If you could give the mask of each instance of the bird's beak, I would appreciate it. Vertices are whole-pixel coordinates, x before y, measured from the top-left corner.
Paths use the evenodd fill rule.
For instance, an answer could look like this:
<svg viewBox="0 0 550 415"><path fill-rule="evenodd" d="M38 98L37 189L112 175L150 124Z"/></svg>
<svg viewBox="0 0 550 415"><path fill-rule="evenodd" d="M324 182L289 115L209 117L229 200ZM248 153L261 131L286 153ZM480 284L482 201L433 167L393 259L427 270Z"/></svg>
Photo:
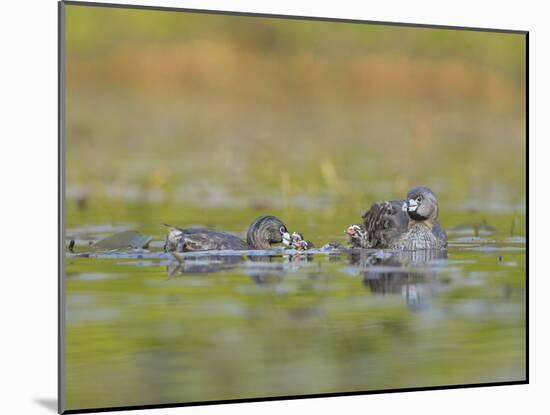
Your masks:
<svg viewBox="0 0 550 415"><path fill-rule="evenodd" d="M407 207L407 210L410 212L414 212L416 211L418 207L418 203L413 199L409 199Z"/></svg>
<svg viewBox="0 0 550 415"><path fill-rule="evenodd" d="M352 236L355 234L355 230L351 226L347 228L345 232L349 235Z"/></svg>
<svg viewBox="0 0 550 415"><path fill-rule="evenodd" d="M291 245L291 235L287 232L283 232L282 235L282 241L284 245L289 246Z"/></svg>

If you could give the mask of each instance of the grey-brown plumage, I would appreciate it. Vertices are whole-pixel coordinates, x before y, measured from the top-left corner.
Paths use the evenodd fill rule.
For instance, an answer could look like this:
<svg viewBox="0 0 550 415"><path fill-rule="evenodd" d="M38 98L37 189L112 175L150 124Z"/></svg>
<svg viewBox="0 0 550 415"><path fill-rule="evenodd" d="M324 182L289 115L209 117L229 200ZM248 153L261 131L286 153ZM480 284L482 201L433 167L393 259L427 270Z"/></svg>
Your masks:
<svg viewBox="0 0 550 415"><path fill-rule="evenodd" d="M409 216L403 210L404 201L393 200L373 204L368 211L364 213L362 217L364 221L363 225L366 233L367 244L369 248L390 248L393 243L402 235L407 231L409 222Z"/></svg>
<svg viewBox="0 0 550 415"><path fill-rule="evenodd" d="M284 234L288 239L289 237L285 224L274 216L261 216L254 221L248 229L246 242L236 236L226 232L218 231L206 228L180 228L167 225L170 229L166 237L164 248L166 252L175 251L179 252L192 251L221 250L269 249L273 244L282 242Z"/></svg>
<svg viewBox="0 0 550 415"><path fill-rule="evenodd" d="M250 226L247 233L247 243L250 248L257 249L268 249L274 244L281 243L283 240L283 235L288 233L287 229L283 222L274 216L261 216L254 221Z"/></svg>
<svg viewBox="0 0 550 415"><path fill-rule="evenodd" d="M363 215L365 229L370 247L375 248L405 250L434 249L447 249L447 235L438 222L438 213L439 209L437 200L433 192L428 187L415 187L408 192L406 200L384 202L373 204L369 210Z"/></svg>

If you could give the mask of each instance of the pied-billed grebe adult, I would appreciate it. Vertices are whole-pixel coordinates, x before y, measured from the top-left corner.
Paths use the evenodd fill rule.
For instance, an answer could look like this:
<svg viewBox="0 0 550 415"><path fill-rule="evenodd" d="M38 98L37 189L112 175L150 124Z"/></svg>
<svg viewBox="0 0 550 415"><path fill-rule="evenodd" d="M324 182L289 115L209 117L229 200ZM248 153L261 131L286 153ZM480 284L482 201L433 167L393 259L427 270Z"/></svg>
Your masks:
<svg viewBox="0 0 550 415"><path fill-rule="evenodd" d="M226 232L218 231L206 228L180 228L167 225L170 229L165 240L164 250L167 252L174 251L181 252L190 251L223 250L270 249L273 244L284 242L289 245L291 238L286 227L282 221L273 216L261 216L254 221L248 228L246 242L234 235Z"/></svg>
<svg viewBox="0 0 550 415"><path fill-rule="evenodd" d="M403 201L392 201L373 204L369 210L363 215L365 229L370 247L404 250L435 249L447 249L447 236L438 221L438 215L439 209L436 197L428 187L416 187L407 192L407 199Z"/></svg>

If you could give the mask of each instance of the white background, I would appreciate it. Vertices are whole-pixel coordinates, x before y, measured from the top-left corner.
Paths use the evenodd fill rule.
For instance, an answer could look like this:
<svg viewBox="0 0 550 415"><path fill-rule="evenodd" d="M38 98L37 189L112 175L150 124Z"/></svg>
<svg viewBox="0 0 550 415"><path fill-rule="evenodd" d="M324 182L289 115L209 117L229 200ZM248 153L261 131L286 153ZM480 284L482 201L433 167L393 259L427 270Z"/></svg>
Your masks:
<svg viewBox="0 0 550 415"><path fill-rule="evenodd" d="M1 5L0 100L2 107L0 119L0 175L1 271L0 300L2 329L1 334L1 376L0 413L52 414L56 396L57 282L57 199L57 5L55 0L12 0ZM549 188L545 176L548 172L548 111L546 100L549 90L550 15L541 1L479 1L462 0L452 2L415 0L362 2L345 0L321 3L302 0L265 0L261 3L251 0L153 1L141 0L140 4L301 15L530 30L530 192L530 240L531 384L518 386L285 401L142 411L139 414L214 414L221 413L245 415L258 413L277 414L283 412L344 412L348 414L456 414L489 412L498 414L547 413L549 405L544 395L550 395L548 365L550 352L548 314L549 274L545 268L545 235L550 232L546 210L550 207Z"/></svg>

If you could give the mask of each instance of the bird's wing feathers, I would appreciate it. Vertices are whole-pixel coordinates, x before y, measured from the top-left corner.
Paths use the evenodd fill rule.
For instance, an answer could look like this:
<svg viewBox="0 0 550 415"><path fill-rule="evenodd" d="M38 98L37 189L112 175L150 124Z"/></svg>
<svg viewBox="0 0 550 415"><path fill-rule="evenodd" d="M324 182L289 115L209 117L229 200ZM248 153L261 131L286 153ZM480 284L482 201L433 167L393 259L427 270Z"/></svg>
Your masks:
<svg viewBox="0 0 550 415"><path fill-rule="evenodd" d="M407 213L402 210L403 201L387 201L373 204L367 212L362 216L369 241L369 245L375 248L387 248L402 234L407 231L408 223L409 219Z"/></svg>
<svg viewBox="0 0 550 415"><path fill-rule="evenodd" d="M181 228L171 227L168 237L168 239L178 251L220 250L227 249L247 249L247 244L236 236L225 232L216 231L204 228Z"/></svg>

